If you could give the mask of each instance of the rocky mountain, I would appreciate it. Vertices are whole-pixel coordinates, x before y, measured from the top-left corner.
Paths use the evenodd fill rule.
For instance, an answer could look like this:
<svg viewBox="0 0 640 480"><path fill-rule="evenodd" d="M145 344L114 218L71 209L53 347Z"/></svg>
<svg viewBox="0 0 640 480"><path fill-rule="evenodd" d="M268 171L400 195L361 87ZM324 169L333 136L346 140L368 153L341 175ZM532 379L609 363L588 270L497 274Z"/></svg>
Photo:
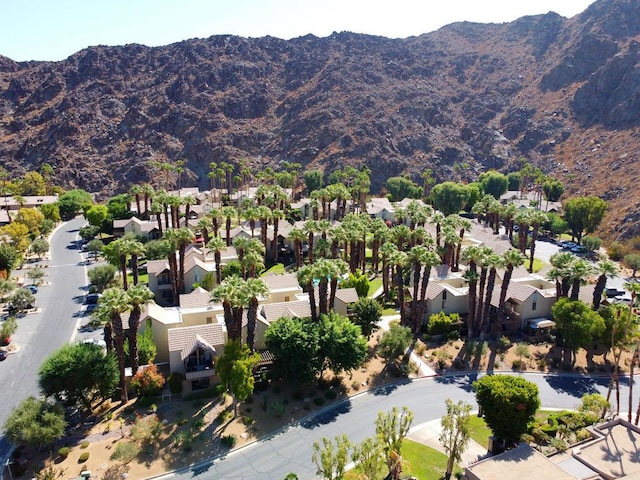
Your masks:
<svg viewBox="0 0 640 480"><path fill-rule="evenodd" d="M393 39L342 32L321 39L311 35L286 41L270 37L251 39L233 36L216 36L152 48L139 45L89 47L60 62L16 62L0 56L0 162L17 175L49 162L62 185L111 194L157 176L151 163L184 159L186 182L208 186L209 163L247 158L253 170L290 161L329 171L347 164L372 169L372 191L380 191L389 175L409 174L417 181L424 168L431 168L439 179L470 180L488 168L515 170L522 156L566 183L571 193L602 195L611 205L604 230L612 237L640 235L640 195L636 194L640 116L640 4L635 0L598 0L581 14L568 20L554 13L527 17L505 24L457 23L418 37Z"/></svg>

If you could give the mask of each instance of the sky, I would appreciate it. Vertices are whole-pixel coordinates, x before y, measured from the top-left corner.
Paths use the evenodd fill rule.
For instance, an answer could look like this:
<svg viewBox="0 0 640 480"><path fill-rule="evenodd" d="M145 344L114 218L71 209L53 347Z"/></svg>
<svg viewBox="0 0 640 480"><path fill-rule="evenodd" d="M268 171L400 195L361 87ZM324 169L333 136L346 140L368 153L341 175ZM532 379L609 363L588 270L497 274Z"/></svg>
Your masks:
<svg viewBox="0 0 640 480"><path fill-rule="evenodd" d="M445 25L459 21L490 23L508 22L525 15L535 15L554 11L565 17L571 17L585 10L595 0L287 0L2 0L0 19L0 54L17 61L36 60L61 60L88 46L138 43L150 46L165 45L195 37L202 38L220 34L229 34L251 37L271 36L286 39L312 34L322 37L341 31L379 35L391 38L405 38L436 30Z"/></svg>

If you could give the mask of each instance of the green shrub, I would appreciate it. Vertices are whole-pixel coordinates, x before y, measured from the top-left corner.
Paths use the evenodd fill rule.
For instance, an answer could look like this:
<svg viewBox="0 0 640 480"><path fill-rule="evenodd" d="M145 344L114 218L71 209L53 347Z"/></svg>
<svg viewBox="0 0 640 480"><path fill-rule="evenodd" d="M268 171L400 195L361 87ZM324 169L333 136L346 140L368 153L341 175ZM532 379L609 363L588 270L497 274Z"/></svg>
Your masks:
<svg viewBox="0 0 640 480"><path fill-rule="evenodd" d="M195 431L201 430L204 426L204 420L200 418L195 418L197 419L192 420L191 425L192 429Z"/></svg>
<svg viewBox="0 0 640 480"><path fill-rule="evenodd" d="M169 376L167 381L169 386L170 392L173 394L178 394L182 393L183 387L183 378L181 374L176 371Z"/></svg>
<svg viewBox="0 0 640 480"><path fill-rule="evenodd" d="M90 454L90 452L83 452L80 456L78 460L78 463L82 463L86 462L89 458Z"/></svg>
<svg viewBox="0 0 640 480"><path fill-rule="evenodd" d="M450 332L452 324L452 319L447 315L443 312L438 312L440 313L433 314L429 317L428 328L428 333L431 335L440 335L447 334Z"/></svg>
<svg viewBox="0 0 640 480"><path fill-rule="evenodd" d="M234 435L225 435L221 437L221 444L226 447L230 449L234 447L236 445L237 441L237 437Z"/></svg>
<svg viewBox="0 0 640 480"><path fill-rule="evenodd" d="M223 410L218 414L216 418L216 422L223 424L224 423L232 417L232 412L228 410Z"/></svg>
<svg viewBox="0 0 640 480"><path fill-rule="evenodd" d="M526 362L520 359L514 359L512 363L512 369L515 370L522 370L526 368Z"/></svg>
<svg viewBox="0 0 640 480"><path fill-rule="evenodd" d="M173 444L174 448L178 448L182 447L183 451L187 452L191 451L193 443L193 437L188 432L184 431L179 431L181 432L177 432L173 438Z"/></svg>
<svg viewBox="0 0 640 480"><path fill-rule="evenodd" d="M140 446L135 442L119 442L116 446L111 456L111 460L118 460L124 463L128 463L135 459L139 455L140 451Z"/></svg>
<svg viewBox="0 0 640 480"><path fill-rule="evenodd" d="M497 348L499 352L504 352L510 348L511 346L511 340L507 337L503 335L497 341L496 348Z"/></svg>
<svg viewBox="0 0 640 480"><path fill-rule="evenodd" d="M281 418L285 411L285 406L283 402L279 401L275 401L270 404L269 405L268 410L271 416L275 417L276 418Z"/></svg>
<svg viewBox="0 0 640 480"><path fill-rule="evenodd" d="M318 406L320 406L324 405L325 401L324 397L318 396L313 399L313 403Z"/></svg>
<svg viewBox="0 0 640 480"><path fill-rule="evenodd" d="M83 449L85 449L89 447L90 443L88 440L84 440L80 443L80 447Z"/></svg>
<svg viewBox="0 0 640 480"><path fill-rule="evenodd" d="M64 459L66 459L68 456L70 451L69 447L68 447L64 446L66 447L61 447L58 451L58 455Z"/></svg>
<svg viewBox="0 0 640 480"><path fill-rule="evenodd" d="M243 416L242 420L245 425L250 425L254 423L254 419L250 416L247 415Z"/></svg>

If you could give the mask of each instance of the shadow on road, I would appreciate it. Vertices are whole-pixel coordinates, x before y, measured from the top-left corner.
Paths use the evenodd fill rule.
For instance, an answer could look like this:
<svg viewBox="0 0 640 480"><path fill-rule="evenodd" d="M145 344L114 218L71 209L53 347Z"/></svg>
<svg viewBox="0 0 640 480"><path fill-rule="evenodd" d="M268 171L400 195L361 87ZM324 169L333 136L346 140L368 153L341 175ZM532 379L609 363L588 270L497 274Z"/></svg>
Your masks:
<svg viewBox="0 0 640 480"><path fill-rule="evenodd" d="M383 385L372 390L371 394L378 396L384 395L385 396L389 395L395 391L399 386L411 383L411 379L406 378L390 384Z"/></svg>
<svg viewBox="0 0 640 480"><path fill-rule="evenodd" d="M545 379L551 388L559 392L563 392L577 398L580 398L586 394L595 393L599 392L597 386L607 388L609 384L609 378L599 377L583 377L577 376L573 377L567 376L547 376ZM628 379L621 377L620 382L621 386L629 383Z"/></svg>
<svg viewBox="0 0 640 480"><path fill-rule="evenodd" d="M473 392L472 383L479 378L477 373L468 373L466 374L461 374L441 376L435 377L434 379L437 383L457 386L458 387L468 392Z"/></svg>
<svg viewBox="0 0 640 480"><path fill-rule="evenodd" d="M351 409L351 401L347 399L338 404L321 411L305 420L300 424L303 428L312 429L335 421L339 415L348 413Z"/></svg>

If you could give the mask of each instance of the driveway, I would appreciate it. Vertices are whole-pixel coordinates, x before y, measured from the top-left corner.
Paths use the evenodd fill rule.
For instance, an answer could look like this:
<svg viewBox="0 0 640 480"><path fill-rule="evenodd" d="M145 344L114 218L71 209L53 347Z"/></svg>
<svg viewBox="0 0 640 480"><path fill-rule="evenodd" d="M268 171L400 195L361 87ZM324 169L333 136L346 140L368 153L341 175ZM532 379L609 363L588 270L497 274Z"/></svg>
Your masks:
<svg viewBox="0 0 640 480"><path fill-rule="evenodd" d="M83 295L83 288L86 283L86 272L80 252L77 248L78 229L87 222L81 217L64 223L55 231L50 240L50 259L42 262L46 268L45 285L41 287L36 295L36 301L39 311L18 319L18 329L13 338L13 342L20 346L20 350L0 363L0 383L2 390L2 401L0 401L0 428L3 428L5 421L16 406L29 395L39 395L38 382L38 371L44 360L54 351L70 341L75 331ZM0 459L4 458L8 445L3 435L0 439ZM30 265L16 272L22 276Z"/></svg>
<svg viewBox="0 0 640 480"><path fill-rule="evenodd" d="M414 412L416 426L439 418L445 413L445 399L462 400L475 404L471 383L478 377L474 374L419 379L384 387L371 392L366 392L322 411L265 439L261 440L231 453L225 457L212 459L177 472L169 473L159 477L165 479L189 479L196 476L201 480L212 479L267 479L280 480L291 472L296 473L301 480L317 478L315 468L311 461L313 443L326 436L332 439L337 435L346 434L352 442L359 442L374 433L377 412L390 410L394 406L406 406ZM543 406L551 408L576 408L583 394L597 392L606 394L608 379L577 376L550 376L538 374L521 374L538 385ZM626 405L628 390L626 384L622 387L621 402ZM639 389L635 388L635 405L638 400Z"/></svg>

